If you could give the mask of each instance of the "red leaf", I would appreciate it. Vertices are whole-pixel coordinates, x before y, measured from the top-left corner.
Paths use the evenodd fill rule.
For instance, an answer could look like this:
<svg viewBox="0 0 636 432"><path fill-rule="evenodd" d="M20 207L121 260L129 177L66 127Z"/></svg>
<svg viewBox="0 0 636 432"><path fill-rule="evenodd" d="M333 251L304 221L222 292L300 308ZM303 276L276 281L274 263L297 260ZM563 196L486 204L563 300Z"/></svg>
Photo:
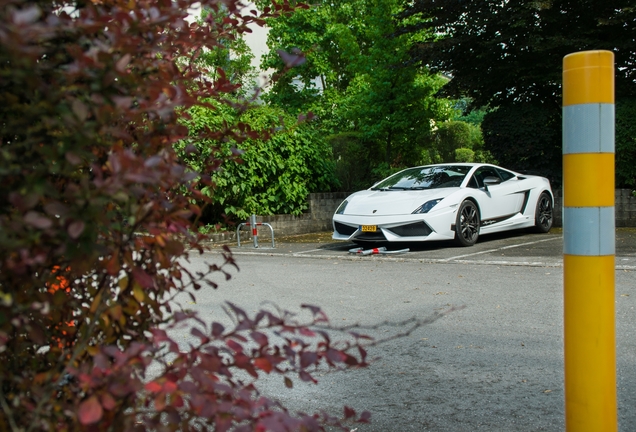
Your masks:
<svg viewBox="0 0 636 432"><path fill-rule="evenodd" d="M358 345L358 350L360 354L362 362L364 362L366 358L367 354L366 350L363 347L359 346Z"/></svg>
<svg viewBox="0 0 636 432"><path fill-rule="evenodd" d="M172 393L176 391L177 389L177 385L175 382L171 381L168 381L164 384L163 389L166 393Z"/></svg>
<svg viewBox="0 0 636 432"><path fill-rule="evenodd" d="M330 348L327 352L327 358L333 362L337 362L336 363L345 361L347 359L347 355L341 351L335 350L337 349Z"/></svg>
<svg viewBox="0 0 636 432"><path fill-rule="evenodd" d="M300 379L306 382L310 382L317 383L317 379L316 381L310 374L305 371L301 371L299 374Z"/></svg>
<svg viewBox="0 0 636 432"><path fill-rule="evenodd" d="M103 407L107 410L112 410L114 409L116 405L116 401L115 400L110 394L106 393L101 395L101 403Z"/></svg>
<svg viewBox="0 0 636 432"><path fill-rule="evenodd" d="M300 50L296 49L292 50L292 53L287 53L286 51L278 49L277 52L282 60L286 67L292 67L301 65L305 63L306 59L304 55Z"/></svg>
<svg viewBox="0 0 636 432"><path fill-rule="evenodd" d="M161 391L162 387L160 384L155 381L151 381L153 382L150 382L145 385L145 389L150 392L155 393Z"/></svg>
<svg viewBox="0 0 636 432"><path fill-rule="evenodd" d="M354 357L350 355L345 355L345 363L350 366L355 366L359 364L358 360Z"/></svg>
<svg viewBox="0 0 636 432"><path fill-rule="evenodd" d="M300 328L299 331L301 335L309 337L313 337L317 334L311 330L307 328Z"/></svg>
<svg viewBox="0 0 636 432"><path fill-rule="evenodd" d="M125 72L127 66L131 59L131 54L126 54L120 58L116 63L115 67L117 71L121 73Z"/></svg>
<svg viewBox="0 0 636 432"><path fill-rule="evenodd" d="M72 239L77 239L83 232L85 228L85 223L82 221L74 221L68 226L67 231L69 235Z"/></svg>
<svg viewBox="0 0 636 432"><path fill-rule="evenodd" d="M344 409L344 415L346 419L348 419L355 416L356 414L355 410L347 406L345 406Z"/></svg>
<svg viewBox="0 0 636 432"><path fill-rule="evenodd" d="M25 214L24 221L28 224L40 229L46 229L52 227L52 221L48 218L34 211L30 211Z"/></svg>
<svg viewBox="0 0 636 432"><path fill-rule="evenodd" d="M119 262L117 254L113 254L107 261L106 264L106 268L107 272L111 275L118 275L121 268L121 266Z"/></svg>
<svg viewBox="0 0 636 432"><path fill-rule="evenodd" d="M209 342L209 338L199 329L195 327L194 326L191 330L191 334L196 337L200 339L202 344L205 344Z"/></svg>
<svg viewBox="0 0 636 432"><path fill-rule="evenodd" d="M166 396L163 392L157 395L157 396L154 400L154 406L155 410L160 411L162 411L166 406Z"/></svg>
<svg viewBox="0 0 636 432"><path fill-rule="evenodd" d="M360 417L358 420L358 422L365 423L369 423L371 417L371 413L368 411L364 411L360 416Z"/></svg>
<svg viewBox="0 0 636 432"><path fill-rule="evenodd" d="M144 288L149 288L153 286L154 284L153 278L147 273L143 270L139 268L134 268L132 272L133 274L134 279Z"/></svg>
<svg viewBox="0 0 636 432"><path fill-rule="evenodd" d="M321 313L322 312L320 307L308 304L301 304L301 308L308 309L312 312L313 315L316 315Z"/></svg>
<svg viewBox="0 0 636 432"><path fill-rule="evenodd" d="M216 337L218 337L222 334L224 330L224 326L219 323L215 322L212 325L212 335Z"/></svg>
<svg viewBox="0 0 636 432"><path fill-rule="evenodd" d="M266 335L262 333L258 332L252 332L250 335L255 342L259 344L260 347L266 346L268 343L268 339Z"/></svg>
<svg viewBox="0 0 636 432"><path fill-rule="evenodd" d="M100 421L103 415L103 411L102 407L95 394L88 399L82 402L79 407L78 412L78 417L81 424L86 425L97 423L99 421Z"/></svg>
<svg viewBox="0 0 636 432"><path fill-rule="evenodd" d="M229 348L238 353L244 352L243 351L243 347L239 344L233 340L228 340L226 343Z"/></svg>
<svg viewBox="0 0 636 432"><path fill-rule="evenodd" d="M183 398L178 394L174 395L172 395L171 398L172 406L176 408L180 408L184 406L185 404Z"/></svg>
<svg viewBox="0 0 636 432"><path fill-rule="evenodd" d="M300 363L302 368L306 368L316 362L318 358L317 354L313 352L304 352L301 354Z"/></svg>
<svg viewBox="0 0 636 432"><path fill-rule="evenodd" d="M273 365L271 363L267 358L263 357L259 357L254 360L254 363L256 367L266 372L266 373L270 373L273 369Z"/></svg>

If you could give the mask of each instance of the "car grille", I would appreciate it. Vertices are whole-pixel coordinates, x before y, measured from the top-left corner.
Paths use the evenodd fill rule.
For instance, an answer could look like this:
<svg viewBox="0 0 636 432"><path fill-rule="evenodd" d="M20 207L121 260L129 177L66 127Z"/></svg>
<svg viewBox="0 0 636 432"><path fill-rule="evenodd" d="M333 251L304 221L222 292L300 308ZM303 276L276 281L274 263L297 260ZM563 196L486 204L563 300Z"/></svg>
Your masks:
<svg viewBox="0 0 636 432"><path fill-rule="evenodd" d="M367 232L361 233L360 234L356 236L354 240L359 241L376 241L374 242L382 241L386 241L386 238L380 229L376 233L371 232Z"/></svg>
<svg viewBox="0 0 636 432"><path fill-rule="evenodd" d="M339 234L344 235L351 235L355 232L357 231L357 227L348 226L338 222L334 222L335 229Z"/></svg>
<svg viewBox="0 0 636 432"><path fill-rule="evenodd" d="M389 228L388 230L397 235L403 237L427 236L431 234L432 230L426 223L422 222L413 223Z"/></svg>

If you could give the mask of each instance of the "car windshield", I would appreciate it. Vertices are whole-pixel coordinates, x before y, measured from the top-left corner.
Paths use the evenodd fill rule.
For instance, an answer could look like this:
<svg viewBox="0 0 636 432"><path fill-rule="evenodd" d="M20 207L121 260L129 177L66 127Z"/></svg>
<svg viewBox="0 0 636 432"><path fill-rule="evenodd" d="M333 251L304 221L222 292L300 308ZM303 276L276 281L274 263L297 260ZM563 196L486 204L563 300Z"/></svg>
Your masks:
<svg viewBox="0 0 636 432"><path fill-rule="evenodd" d="M470 170L472 166L451 165L447 166L430 166L411 168L398 173L382 181L371 188L373 190L410 190L433 189L452 187L459 187L467 174Z"/></svg>

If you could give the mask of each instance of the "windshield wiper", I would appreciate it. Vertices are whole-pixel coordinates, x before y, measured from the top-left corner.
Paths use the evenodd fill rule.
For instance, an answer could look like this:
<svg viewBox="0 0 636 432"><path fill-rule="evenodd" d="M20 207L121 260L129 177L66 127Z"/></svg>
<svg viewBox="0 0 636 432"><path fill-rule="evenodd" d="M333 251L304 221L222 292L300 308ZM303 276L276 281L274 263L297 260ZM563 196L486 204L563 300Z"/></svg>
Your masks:
<svg viewBox="0 0 636 432"><path fill-rule="evenodd" d="M430 187L420 186L415 186L408 189L415 190L423 190L430 189Z"/></svg>
<svg viewBox="0 0 636 432"><path fill-rule="evenodd" d="M380 191L401 190L407 190L411 188L403 187L389 186L391 187L377 188L371 188L371 190Z"/></svg>

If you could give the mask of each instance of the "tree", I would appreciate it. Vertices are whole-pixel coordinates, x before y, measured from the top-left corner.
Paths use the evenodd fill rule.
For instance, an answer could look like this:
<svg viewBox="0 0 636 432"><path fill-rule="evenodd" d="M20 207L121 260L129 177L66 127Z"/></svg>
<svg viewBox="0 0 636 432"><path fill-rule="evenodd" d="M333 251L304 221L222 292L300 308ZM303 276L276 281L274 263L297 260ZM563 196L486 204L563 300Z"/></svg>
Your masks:
<svg viewBox="0 0 636 432"><path fill-rule="evenodd" d="M429 38L412 50L412 58L431 68L435 72L445 72L453 78L442 90L442 94L453 97L470 97L476 107L489 106L502 108L498 113L487 114L500 118L510 112L509 124L529 104L546 114L550 120L546 122L535 121L527 130L539 130L553 125L555 129L546 133L557 139L541 143L539 153L530 154L537 149L521 149L524 158L530 161L542 154L541 171L557 180L560 176L560 133L562 60L565 55L582 50L603 49L615 51L616 65L616 100L635 95L636 91L636 75L633 65L636 60L636 10L631 2L626 0L598 1L593 0L574 2L559 0L532 2L459 2L451 0L416 0L404 16L404 31L421 33L422 29L428 30ZM485 130L486 146L497 159L505 159L507 155L498 151L518 144L511 141L504 146L489 141L489 137L498 136L499 130ZM540 168L535 165L523 165L527 169Z"/></svg>
<svg viewBox="0 0 636 432"><path fill-rule="evenodd" d="M551 175L551 181L558 184L560 171L561 151L559 144L561 139L560 128L560 118L548 109L534 104L516 104L511 106L501 107L488 114L483 120L484 140L488 149L493 153L500 164L513 170L545 175Z"/></svg>
<svg viewBox="0 0 636 432"><path fill-rule="evenodd" d="M230 82L239 86L233 93L239 98L252 97L256 87L257 72L251 63L254 56L244 38L244 32L252 31L248 29L234 30L219 38L218 44L202 51L196 60L207 70L211 79L216 79L221 70ZM198 24L213 21L218 25L223 24L223 19L227 17L227 12L223 8L216 10L209 8L201 8Z"/></svg>
<svg viewBox="0 0 636 432"><path fill-rule="evenodd" d="M616 133L615 137L616 165L616 183L619 185L632 188L636 188L636 98L624 98L616 102Z"/></svg>
<svg viewBox="0 0 636 432"><path fill-rule="evenodd" d="M362 164L372 167L386 167L377 172L380 177L393 168L416 163L423 148L431 144L431 120L447 120L452 112L449 102L432 97L444 82L440 77L430 74L426 68L409 63L408 52L420 39L417 35L396 35L396 24L392 17L401 10L401 1L357 0L353 2L319 2L304 10L272 23L268 43L272 52L279 50L290 52L296 49L304 53L305 61L301 67L279 81L268 94L267 100L286 109L313 112L318 118L322 129L332 135L354 132L370 147L368 154L371 160ZM263 65L281 71L283 67L280 59L271 55L265 58ZM364 176L369 179L371 172Z"/></svg>
<svg viewBox="0 0 636 432"><path fill-rule="evenodd" d="M632 66L636 60L636 11L629 0L600 1L592 0L576 2L557 0L534 2L459 2L451 0L416 0L413 5L403 16L405 31L421 33L422 29L429 30L427 40L413 49L412 58L429 66L432 71L448 73L453 77L442 92L453 97L470 96L477 107L489 105L498 106L512 102L537 101L544 103L560 104L562 59L567 54L581 50L602 49L614 51L616 55L616 80L617 96L633 95L636 90L636 73ZM412 23L414 17L421 17L419 21Z"/></svg>
<svg viewBox="0 0 636 432"><path fill-rule="evenodd" d="M277 403L259 394L255 380L263 373L296 374L302 380L315 382L310 369L321 364L333 368L366 366L363 336L349 332L341 344L313 325L327 323L324 313L315 306L304 306L306 319L284 311L261 311L251 316L234 304L226 305L235 324L205 323L173 301L180 292L193 296L203 286L217 287L216 277L229 277L228 269L236 265L228 248L223 263L209 265L208 271L192 275L184 264L191 253L204 252L205 235L195 233L201 202L210 201L200 190L212 184L209 175L225 162L213 153L199 156L199 172L192 171L175 151L175 143L193 137L181 118L188 118L188 109L235 103L227 96L238 89L221 68L214 76L196 60L200 55L247 29L246 25L291 9L284 2L262 15L242 11L236 1L201 1L202 5L225 17L189 24L186 20L191 1L80 1L74 2L6 0L0 10L0 210L0 430L40 430L320 430L342 422L325 414L292 415ZM200 140L241 143L255 132L241 122L214 130L206 127L197 130ZM172 327L189 322L198 344L181 347L170 337ZM368 412L359 416L346 407L343 418L367 422ZM240 379L237 369L254 378L254 382ZM195 145L184 147L184 153L197 153ZM150 376L147 370L151 362L158 372Z"/></svg>

